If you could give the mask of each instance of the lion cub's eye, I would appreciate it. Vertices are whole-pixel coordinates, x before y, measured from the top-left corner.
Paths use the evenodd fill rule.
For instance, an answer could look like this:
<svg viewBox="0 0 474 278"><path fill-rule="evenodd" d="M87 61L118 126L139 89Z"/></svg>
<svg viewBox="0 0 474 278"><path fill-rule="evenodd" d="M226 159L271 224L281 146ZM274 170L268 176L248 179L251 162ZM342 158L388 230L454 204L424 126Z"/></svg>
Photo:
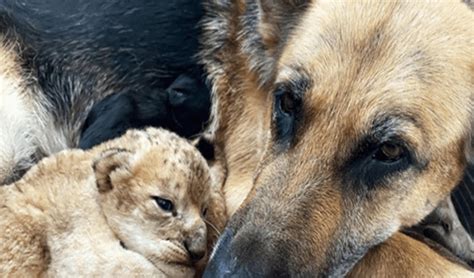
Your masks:
<svg viewBox="0 0 474 278"><path fill-rule="evenodd" d="M373 155L373 158L377 160L382 162L389 163L395 162L399 160L404 157L405 153L405 152L402 146L390 142L386 142L379 146L379 147Z"/></svg>
<svg viewBox="0 0 474 278"><path fill-rule="evenodd" d="M153 199L159 207L163 210L167 212L172 212L174 207L172 201L156 196L152 196Z"/></svg>
<svg viewBox="0 0 474 278"><path fill-rule="evenodd" d="M202 215L205 217L206 217L208 210L207 206L206 209L205 207L202 211Z"/></svg>

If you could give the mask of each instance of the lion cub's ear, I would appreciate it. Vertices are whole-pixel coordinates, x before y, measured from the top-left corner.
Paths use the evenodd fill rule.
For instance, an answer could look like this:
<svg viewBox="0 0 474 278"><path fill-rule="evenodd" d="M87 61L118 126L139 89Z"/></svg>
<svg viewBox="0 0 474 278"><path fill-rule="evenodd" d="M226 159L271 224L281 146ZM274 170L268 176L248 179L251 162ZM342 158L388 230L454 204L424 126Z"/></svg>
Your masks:
<svg viewBox="0 0 474 278"><path fill-rule="evenodd" d="M126 175L130 174L129 168L132 157L132 153L129 150L116 148L104 151L93 163L93 168L95 173L97 186L100 193L104 193L113 189L113 185L111 179L111 175L119 172L119 171Z"/></svg>

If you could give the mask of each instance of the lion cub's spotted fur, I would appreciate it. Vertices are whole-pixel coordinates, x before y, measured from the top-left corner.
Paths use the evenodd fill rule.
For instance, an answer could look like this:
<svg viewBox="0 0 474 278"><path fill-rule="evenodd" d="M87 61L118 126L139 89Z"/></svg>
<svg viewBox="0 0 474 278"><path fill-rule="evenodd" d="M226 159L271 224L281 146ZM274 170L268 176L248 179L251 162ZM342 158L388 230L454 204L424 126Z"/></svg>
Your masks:
<svg viewBox="0 0 474 278"><path fill-rule="evenodd" d="M127 275L191 276L194 272L188 250L195 252L205 251L207 246L207 231L202 212L206 209L212 195L217 196L210 186L211 180L207 163L192 145L172 133L155 129L143 131L130 131L119 139L105 143L89 151L69 150L43 160L16 183L0 188L0 274L5 275L112 275L116 274ZM151 196L159 196L173 201L174 207L172 212L166 212L157 205Z"/></svg>

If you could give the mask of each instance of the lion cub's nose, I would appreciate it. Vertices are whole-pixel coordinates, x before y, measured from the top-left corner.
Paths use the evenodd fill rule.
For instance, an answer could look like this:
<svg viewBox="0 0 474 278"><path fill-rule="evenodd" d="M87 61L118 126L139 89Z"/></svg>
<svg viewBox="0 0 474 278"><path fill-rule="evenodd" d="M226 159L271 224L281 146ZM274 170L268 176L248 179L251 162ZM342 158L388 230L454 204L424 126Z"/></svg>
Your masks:
<svg viewBox="0 0 474 278"><path fill-rule="evenodd" d="M196 238L195 238L190 237L185 240L184 245L189 255L190 259L192 263L196 263L202 259L205 256L206 252L206 247L205 240Z"/></svg>

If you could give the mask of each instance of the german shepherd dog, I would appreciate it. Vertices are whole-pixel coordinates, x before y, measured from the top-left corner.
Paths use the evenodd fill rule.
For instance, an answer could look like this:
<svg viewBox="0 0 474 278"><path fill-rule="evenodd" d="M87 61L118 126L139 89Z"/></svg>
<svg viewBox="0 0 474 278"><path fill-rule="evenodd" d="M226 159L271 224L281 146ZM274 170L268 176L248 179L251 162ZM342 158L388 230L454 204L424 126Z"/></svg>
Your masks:
<svg viewBox="0 0 474 278"><path fill-rule="evenodd" d="M213 253L205 277L336 277L347 275L366 277L399 277L474 276L467 266L444 253L400 231L421 221L443 200L462 179L465 169L473 158L472 138L474 77L474 14L464 3L453 1L426 1L234 0L208 0L201 57L213 85L213 102L211 132L219 149L218 157L226 163L227 175L224 186L230 220Z"/></svg>

